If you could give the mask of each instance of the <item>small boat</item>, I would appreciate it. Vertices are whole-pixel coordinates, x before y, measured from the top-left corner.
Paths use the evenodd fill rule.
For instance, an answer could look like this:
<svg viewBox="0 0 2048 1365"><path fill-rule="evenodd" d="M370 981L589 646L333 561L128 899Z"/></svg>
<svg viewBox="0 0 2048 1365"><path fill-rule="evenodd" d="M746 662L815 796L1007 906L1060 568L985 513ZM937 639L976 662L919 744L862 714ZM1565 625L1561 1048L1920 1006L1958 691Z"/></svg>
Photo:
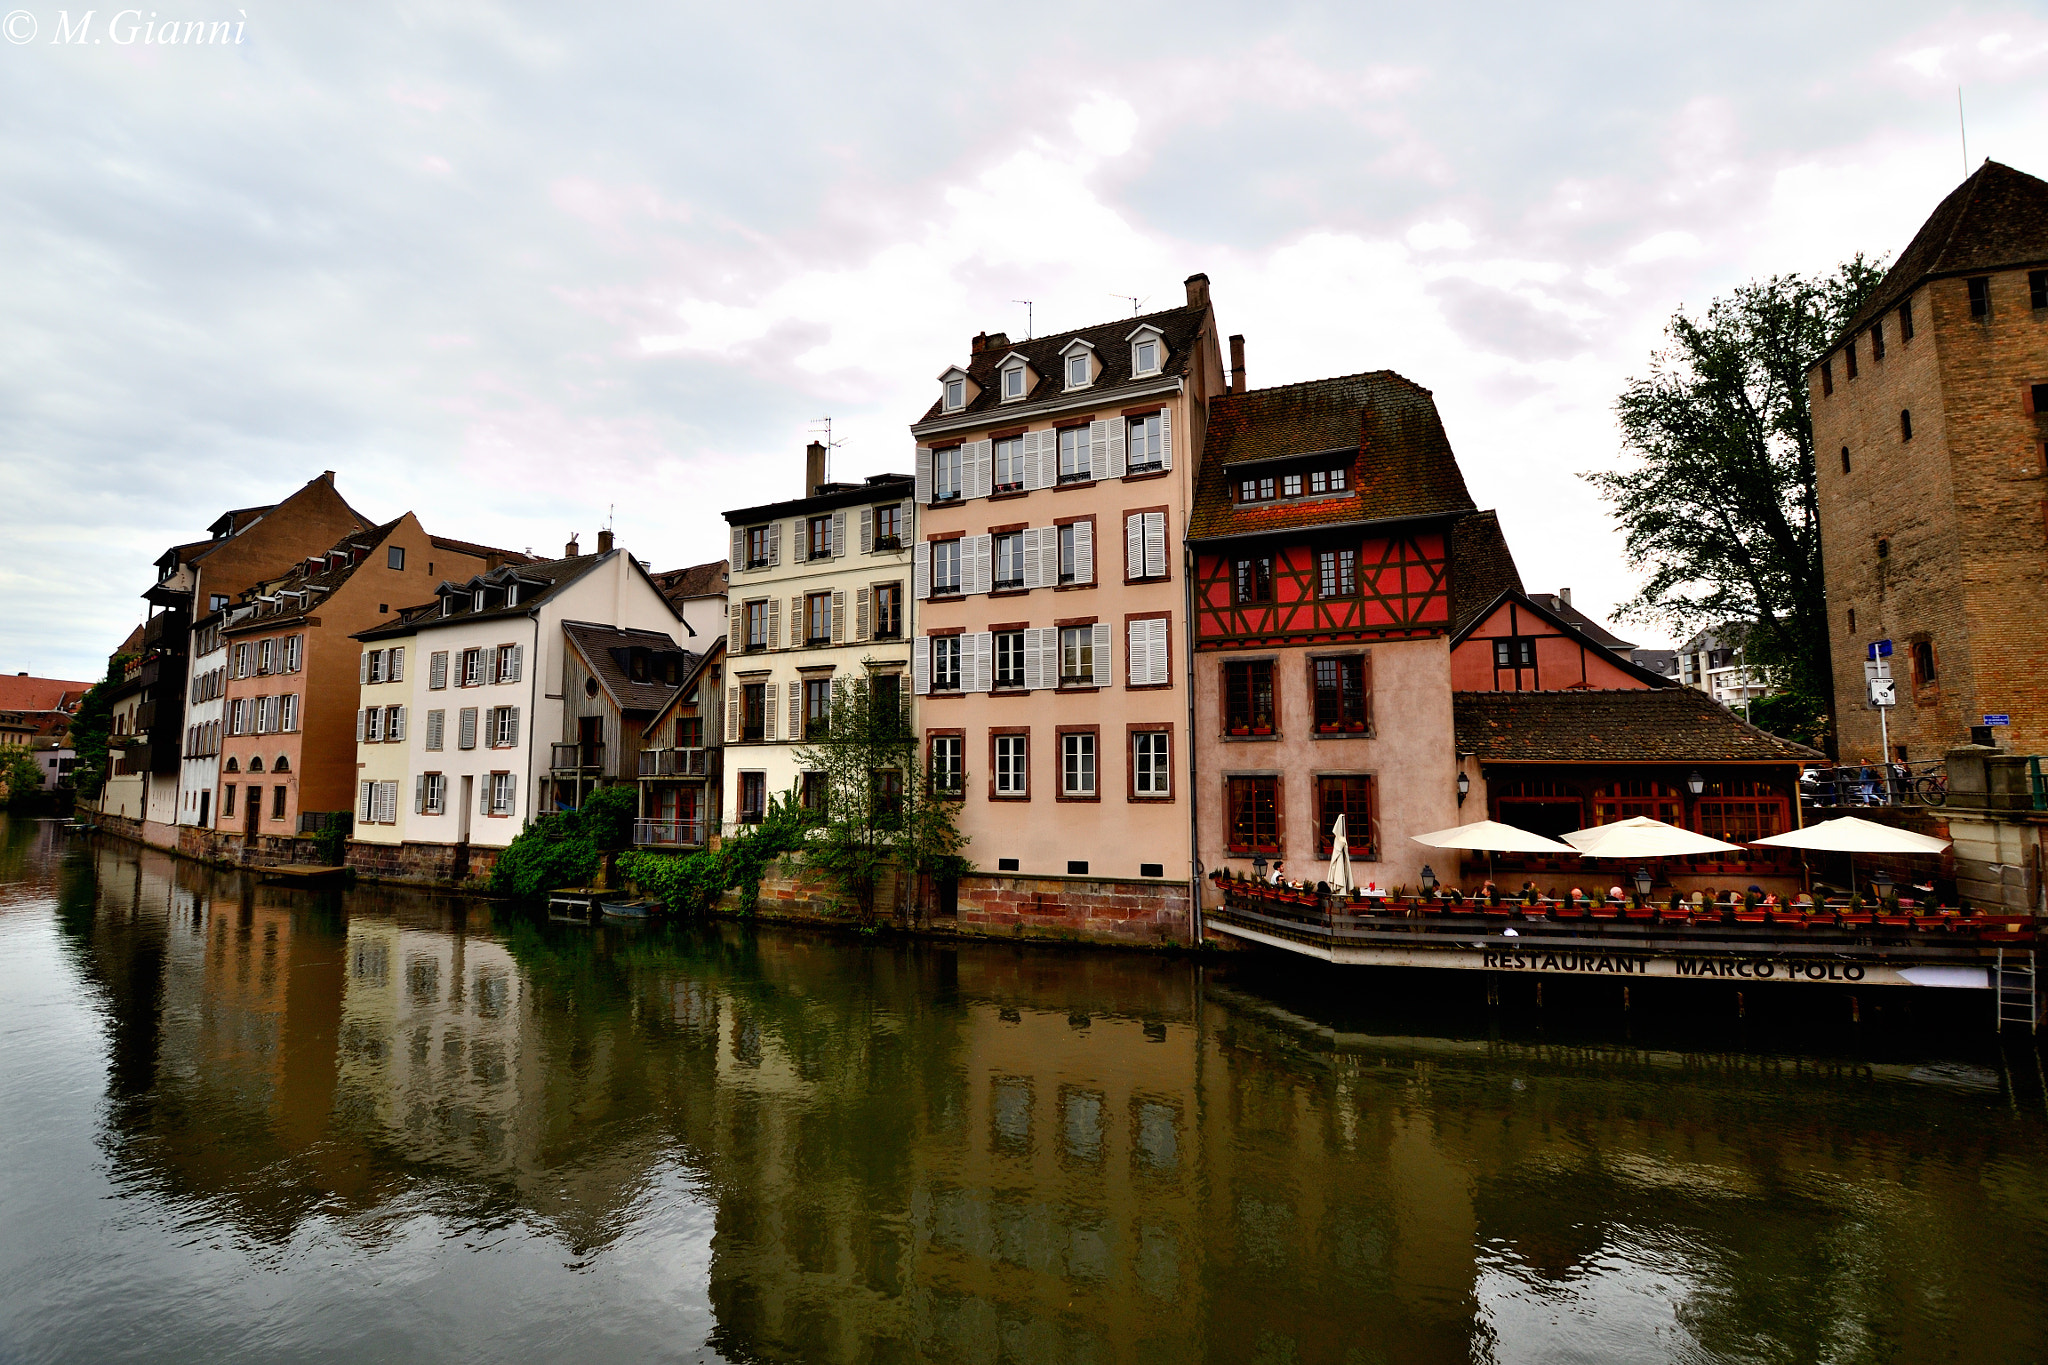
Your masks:
<svg viewBox="0 0 2048 1365"><path fill-rule="evenodd" d="M644 919L649 916L652 904L643 900L639 901L600 901L600 908L605 916L624 919Z"/></svg>

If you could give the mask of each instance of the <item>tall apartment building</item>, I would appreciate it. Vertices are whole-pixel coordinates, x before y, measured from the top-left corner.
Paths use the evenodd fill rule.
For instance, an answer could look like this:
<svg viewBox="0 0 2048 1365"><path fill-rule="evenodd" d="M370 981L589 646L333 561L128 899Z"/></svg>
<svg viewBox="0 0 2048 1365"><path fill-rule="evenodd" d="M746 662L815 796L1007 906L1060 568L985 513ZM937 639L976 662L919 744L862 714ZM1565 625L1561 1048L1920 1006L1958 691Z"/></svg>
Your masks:
<svg viewBox="0 0 2048 1365"><path fill-rule="evenodd" d="M1185 935L1192 864L1189 818L1185 613L1185 569L1180 550L1211 399L1226 387L1207 276L1193 275L1182 307L1014 343L1001 333L976 336L967 361L939 375L940 398L911 429L917 442L914 684L931 782L962 799L959 823L981 874L959 888L960 915L1136 896L1135 932Z"/></svg>
<svg viewBox="0 0 2048 1365"><path fill-rule="evenodd" d="M911 546L917 517L910 475L878 474L857 485L825 481L825 447L813 442L806 452L803 497L726 512L732 544L727 590L728 626L724 761L725 808L738 824L758 822L772 797L794 791L809 805L823 799L823 774L803 772L796 750L826 726L835 682L866 666L878 693L893 692L907 704L910 639Z"/></svg>
<svg viewBox="0 0 2048 1365"><path fill-rule="evenodd" d="M1768 694L1770 690L1763 668L1749 664L1739 632L1725 627L1720 631L1700 631L1684 642L1675 653L1675 675L1682 684L1706 693L1729 708L1746 708L1749 703Z"/></svg>
<svg viewBox="0 0 2048 1365"><path fill-rule="evenodd" d="M1886 719L1893 759L1928 760L1977 734L2029 753L2048 749L2048 497L2048 182L1989 160L1939 205L1859 312L1809 372L1840 751L1843 759L1876 759L1881 745L1880 716L1867 702L1863 664L1872 644L1889 640L1898 701Z"/></svg>

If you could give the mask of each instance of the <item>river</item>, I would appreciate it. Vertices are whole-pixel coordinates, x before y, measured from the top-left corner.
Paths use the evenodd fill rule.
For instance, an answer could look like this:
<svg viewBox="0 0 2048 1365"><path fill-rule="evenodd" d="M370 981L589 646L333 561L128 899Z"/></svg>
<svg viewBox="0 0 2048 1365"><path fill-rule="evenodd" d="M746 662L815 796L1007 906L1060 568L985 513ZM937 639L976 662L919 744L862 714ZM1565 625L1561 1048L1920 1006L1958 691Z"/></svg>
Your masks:
<svg viewBox="0 0 2048 1365"><path fill-rule="evenodd" d="M898 940L724 923L590 927L458 897L370 887L323 893L287 890L18 818L0 824L0 1361L358 1361L1247 1362L2036 1361L2048 1356L2048 1116L2032 1056L1954 1020L1837 1021L1841 995L1805 1014L1731 1013L1714 987L1686 986L1619 1010L1542 1011L1520 996L1489 1010L1475 983L1353 974L1312 964Z"/></svg>

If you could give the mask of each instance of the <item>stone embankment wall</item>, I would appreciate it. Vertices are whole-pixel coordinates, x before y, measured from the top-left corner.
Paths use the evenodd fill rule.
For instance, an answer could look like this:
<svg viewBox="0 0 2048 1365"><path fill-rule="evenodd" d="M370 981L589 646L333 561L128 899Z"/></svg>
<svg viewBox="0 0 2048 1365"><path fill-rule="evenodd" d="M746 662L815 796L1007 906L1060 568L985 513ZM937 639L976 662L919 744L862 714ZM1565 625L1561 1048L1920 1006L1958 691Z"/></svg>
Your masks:
<svg viewBox="0 0 2048 1365"><path fill-rule="evenodd" d="M350 841L346 862L362 879L426 886L454 887L488 879L501 849L471 845L466 851L451 845L407 842L396 845Z"/></svg>
<svg viewBox="0 0 2048 1365"><path fill-rule="evenodd" d="M107 812L95 816L104 832L213 866L237 867L265 865L321 865L321 854L315 837L259 835L252 841L241 832L183 826L176 829L174 842L152 837L168 828ZM460 849L445 845L407 843L397 846L350 841L344 859L361 879L423 886L452 888L489 877L500 849L472 847L464 858Z"/></svg>

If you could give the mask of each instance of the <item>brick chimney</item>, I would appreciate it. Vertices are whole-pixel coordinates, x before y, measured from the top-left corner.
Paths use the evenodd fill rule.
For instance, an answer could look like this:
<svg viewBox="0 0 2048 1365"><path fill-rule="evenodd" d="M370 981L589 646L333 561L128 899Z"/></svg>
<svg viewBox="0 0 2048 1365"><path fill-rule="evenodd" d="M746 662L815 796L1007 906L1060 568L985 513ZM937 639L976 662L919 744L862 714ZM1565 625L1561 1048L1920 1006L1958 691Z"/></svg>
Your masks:
<svg viewBox="0 0 2048 1365"><path fill-rule="evenodd" d="M1241 334L1233 334L1229 339L1231 365L1228 392L1235 394L1244 392L1246 387L1245 370L1245 337Z"/></svg>
<svg viewBox="0 0 2048 1365"><path fill-rule="evenodd" d="M1564 587L1559 589L1557 596L1563 605L1571 606L1571 587Z"/></svg>
<svg viewBox="0 0 2048 1365"><path fill-rule="evenodd" d="M1002 332L989 333L984 332L971 339L971 353L978 356L984 352L1007 349L1010 343L1006 333Z"/></svg>
<svg viewBox="0 0 2048 1365"><path fill-rule="evenodd" d="M1186 278L1187 306L1193 308L1208 308L1210 301L1210 284L1208 276L1204 273L1196 273Z"/></svg>
<svg viewBox="0 0 2048 1365"><path fill-rule="evenodd" d="M805 481L801 497L808 498L816 496L820 485L825 482L826 462L826 448L821 442L813 441L806 447L805 462Z"/></svg>
<svg viewBox="0 0 2048 1365"><path fill-rule="evenodd" d="M576 534L573 532L564 549L564 558L574 558L580 556L580 548Z"/></svg>
<svg viewBox="0 0 2048 1365"><path fill-rule="evenodd" d="M609 554L614 546L614 532L609 529L602 529L598 534L596 543L597 547L596 552L600 555Z"/></svg>

